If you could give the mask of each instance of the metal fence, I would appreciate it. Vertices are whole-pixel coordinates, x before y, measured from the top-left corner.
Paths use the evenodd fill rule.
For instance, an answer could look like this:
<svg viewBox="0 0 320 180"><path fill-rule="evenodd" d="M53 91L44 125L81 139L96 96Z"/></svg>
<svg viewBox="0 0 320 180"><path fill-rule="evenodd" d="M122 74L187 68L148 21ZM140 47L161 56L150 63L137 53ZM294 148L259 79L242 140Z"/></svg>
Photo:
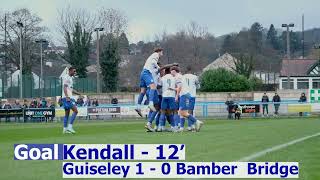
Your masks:
<svg viewBox="0 0 320 180"><path fill-rule="evenodd" d="M301 103L297 101L288 101L279 103L279 113L275 114L275 103L266 103L262 104L261 102L248 101L246 102L236 103L244 108L243 109L242 118L254 118L263 117L263 106L267 106L269 111L268 115L265 111L265 116L273 117L277 117L281 116L286 117L291 117L300 116L305 117L313 115L319 115L320 111L320 103ZM141 119L135 111L136 106L131 104L105 104L98 106L84 106L78 107L78 120L84 120L88 121L93 120L104 120L117 118L124 119L132 118L137 119ZM65 113L63 107L58 107L54 108L38 108L16 109L4 109L0 110L0 120L10 122L14 121L17 122L29 122L54 121L62 121ZM194 115L198 118L225 119L229 118L234 119L234 113L229 117L228 105L220 102L200 102L196 104ZM149 110L147 106L143 106L142 111L145 117L147 115ZM20 116L23 121L19 121L20 118L16 119Z"/></svg>
<svg viewBox="0 0 320 180"><path fill-rule="evenodd" d="M23 75L22 81L23 91L22 89L23 98L44 97L51 97L60 96L62 92L62 79L58 77L45 77L42 79L36 76ZM21 84L19 76L12 76L6 79L3 75L0 81L0 98L20 98L20 88ZM96 93L96 80L92 78L74 78L74 88L80 92L85 93Z"/></svg>

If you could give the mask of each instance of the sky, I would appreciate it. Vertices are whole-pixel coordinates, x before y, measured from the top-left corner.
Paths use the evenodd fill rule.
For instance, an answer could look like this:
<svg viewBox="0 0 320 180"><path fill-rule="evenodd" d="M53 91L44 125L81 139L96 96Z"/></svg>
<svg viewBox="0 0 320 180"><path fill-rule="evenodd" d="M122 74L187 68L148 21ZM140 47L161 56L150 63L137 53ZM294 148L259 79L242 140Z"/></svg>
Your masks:
<svg viewBox="0 0 320 180"><path fill-rule="evenodd" d="M122 11L128 18L129 23L127 31L128 39L132 44L141 40L146 41L152 41L156 35L164 31L168 33L174 33L183 27L191 21L194 21L207 28L209 32L217 36L239 31L245 27L250 27L255 21L260 23L267 29L272 23L277 28L281 28L281 23L295 23L294 30L300 31L302 27L301 18L303 13L305 16L305 29L320 27L320 15L319 10L320 4L320 0L0 0L0 11L10 11L21 8L28 8L43 19L43 25L48 27L50 31L47 33L54 39L58 39L57 26L58 10L67 6L69 6L74 9L81 8L93 12L97 11L102 7L118 9Z"/></svg>

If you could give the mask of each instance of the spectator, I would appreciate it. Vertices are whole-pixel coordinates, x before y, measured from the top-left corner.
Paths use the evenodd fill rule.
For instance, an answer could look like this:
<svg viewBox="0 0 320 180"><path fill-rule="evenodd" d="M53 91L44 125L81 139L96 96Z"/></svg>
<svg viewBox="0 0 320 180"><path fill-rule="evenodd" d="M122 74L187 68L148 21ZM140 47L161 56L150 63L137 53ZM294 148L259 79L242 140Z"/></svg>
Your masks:
<svg viewBox="0 0 320 180"><path fill-rule="evenodd" d="M266 110L266 114L268 117L268 108L269 98L265 92L264 95L262 97L262 101L263 111L263 115L262 115L264 118L265 112Z"/></svg>
<svg viewBox="0 0 320 180"><path fill-rule="evenodd" d="M89 106L90 108L91 104L91 101L88 96L87 99L85 103L85 106Z"/></svg>
<svg viewBox="0 0 320 180"><path fill-rule="evenodd" d="M78 106L82 107L84 104L83 96L79 96L76 102L77 106Z"/></svg>
<svg viewBox="0 0 320 180"><path fill-rule="evenodd" d="M44 98L42 98L39 105L40 108L47 108L48 107L47 100Z"/></svg>
<svg viewBox="0 0 320 180"><path fill-rule="evenodd" d="M22 109L22 105L20 104L19 100L15 100L15 102L12 106L12 109ZM15 120L17 123L17 119L19 123L20 121L20 115L15 115Z"/></svg>
<svg viewBox="0 0 320 180"><path fill-rule="evenodd" d="M38 103L36 99L34 98L31 102L29 108L37 108L38 107Z"/></svg>
<svg viewBox="0 0 320 180"><path fill-rule="evenodd" d="M61 95L58 101L59 106L62 107L63 106L62 97Z"/></svg>
<svg viewBox="0 0 320 180"><path fill-rule="evenodd" d="M40 98L36 100L38 102L36 104L38 105L35 107L40 108L42 107L42 98Z"/></svg>
<svg viewBox="0 0 320 180"><path fill-rule="evenodd" d="M227 100L225 103L227 106L228 115L228 119L232 119L232 113L234 113L234 101Z"/></svg>
<svg viewBox="0 0 320 180"><path fill-rule="evenodd" d="M280 97L276 92L274 96L273 95L273 100L272 100L274 104L275 112L275 116L278 116L278 112L279 110L281 99Z"/></svg>
<svg viewBox="0 0 320 180"><path fill-rule="evenodd" d="M242 113L242 108L238 103L234 106L235 116L235 120L237 120L238 119L239 121Z"/></svg>
<svg viewBox="0 0 320 180"><path fill-rule="evenodd" d="M27 109L28 107L28 101L25 99L24 98L24 102L22 106L23 109ZM28 121L28 117L27 116L23 116L24 118L24 122L27 122ZM24 113L24 112L23 111L23 113Z"/></svg>
<svg viewBox="0 0 320 180"><path fill-rule="evenodd" d="M301 93L301 95L299 101L301 103L306 103L307 102L307 98L305 94L306 93ZM299 116L302 116L304 113L305 112L299 112Z"/></svg>
<svg viewBox="0 0 320 180"><path fill-rule="evenodd" d="M118 99L116 98L112 98L111 103L112 104L116 105L117 103L118 105Z"/></svg>
<svg viewBox="0 0 320 180"><path fill-rule="evenodd" d="M94 98L93 103L92 101L92 106L97 107L95 106L99 106L99 104L97 98Z"/></svg>
<svg viewBox="0 0 320 180"><path fill-rule="evenodd" d="M51 101L50 104L49 109L50 107L53 111L55 109L55 105L54 101ZM50 120L52 123L54 118L54 117L52 116Z"/></svg>
<svg viewBox="0 0 320 180"><path fill-rule="evenodd" d="M8 101L6 99L5 102L3 106L2 105L2 109L8 109L6 110L11 109L12 109L12 107ZM8 114L6 117L6 121L5 119L6 122L10 122L10 117Z"/></svg>
<svg viewBox="0 0 320 180"><path fill-rule="evenodd" d="M112 98L111 103L112 105L116 106L118 103L118 99L116 98ZM115 115L110 116L113 118L117 116Z"/></svg>
<svg viewBox="0 0 320 180"><path fill-rule="evenodd" d="M28 103L26 99L24 99L24 104L23 102L22 108L26 109L27 107L28 109Z"/></svg>

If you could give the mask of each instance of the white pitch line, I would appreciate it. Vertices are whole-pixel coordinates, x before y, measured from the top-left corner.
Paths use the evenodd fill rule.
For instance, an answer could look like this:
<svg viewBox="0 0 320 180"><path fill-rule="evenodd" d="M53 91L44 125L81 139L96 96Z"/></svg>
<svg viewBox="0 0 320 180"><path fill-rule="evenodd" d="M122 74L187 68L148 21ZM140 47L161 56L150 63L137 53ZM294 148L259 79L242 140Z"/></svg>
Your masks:
<svg viewBox="0 0 320 180"><path fill-rule="evenodd" d="M315 137L320 136L320 132L312 135L311 135L296 139L286 143L274 146L270 148L268 148L264 150L250 155L242 158L236 161L237 162L246 162L257 158L267 154L268 153L272 152L285 148L289 146L306 140ZM191 180L196 180L201 178L187 178L186 180L190 179Z"/></svg>
<svg viewBox="0 0 320 180"><path fill-rule="evenodd" d="M249 161L257 158L267 154L268 153L272 152L285 148L289 146L306 140L315 137L320 136L320 132L312 135L311 135L296 139L286 143L274 146L270 148L268 148L264 150L250 155L242 158L237 161L244 162Z"/></svg>

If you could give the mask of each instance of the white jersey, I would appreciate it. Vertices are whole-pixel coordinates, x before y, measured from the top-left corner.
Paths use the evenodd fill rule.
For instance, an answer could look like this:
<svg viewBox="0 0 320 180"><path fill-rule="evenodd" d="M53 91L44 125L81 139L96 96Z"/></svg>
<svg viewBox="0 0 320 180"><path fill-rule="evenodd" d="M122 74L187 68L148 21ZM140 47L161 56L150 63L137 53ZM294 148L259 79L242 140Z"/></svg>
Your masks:
<svg viewBox="0 0 320 180"><path fill-rule="evenodd" d="M64 86L67 85L67 89L68 97L71 97L72 96L73 86L73 77L69 76L71 75L67 75L63 77L62 80L63 81L62 84L62 98L66 97L65 93L64 92Z"/></svg>
<svg viewBox="0 0 320 180"><path fill-rule="evenodd" d="M167 74L161 78L162 91L163 95L161 96L166 97L173 97L173 99L176 95L176 94L175 90L174 90L176 86L175 79L171 74Z"/></svg>
<svg viewBox="0 0 320 180"><path fill-rule="evenodd" d="M192 74L184 74L182 77L182 81L181 86L182 86L180 94L180 96L184 95L189 93L191 97L196 97L196 90L200 88L200 84L197 76Z"/></svg>
<svg viewBox="0 0 320 180"><path fill-rule="evenodd" d="M159 58L159 54L155 52L156 53L154 53L147 58L149 59L147 59L143 68L143 69L147 70L151 73L153 74L154 73L158 73L160 67L159 67L157 63L158 63Z"/></svg>
<svg viewBox="0 0 320 180"><path fill-rule="evenodd" d="M162 90L162 86L161 88L162 84L161 85L162 81L161 83L162 78L160 77L159 77L157 85L157 89L158 95L161 95L161 97L163 93Z"/></svg>
<svg viewBox="0 0 320 180"><path fill-rule="evenodd" d="M158 85L160 82L160 73L157 71L153 71L155 72L151 72L155 85Z"/></svg>
<svg viewBox="0 0 320 180"><path fill-rule="evenodd" d="M177 73L175 77L174 76L175 80L176 87L181 86L182 80L183 75L179 73Z"/></svg>

